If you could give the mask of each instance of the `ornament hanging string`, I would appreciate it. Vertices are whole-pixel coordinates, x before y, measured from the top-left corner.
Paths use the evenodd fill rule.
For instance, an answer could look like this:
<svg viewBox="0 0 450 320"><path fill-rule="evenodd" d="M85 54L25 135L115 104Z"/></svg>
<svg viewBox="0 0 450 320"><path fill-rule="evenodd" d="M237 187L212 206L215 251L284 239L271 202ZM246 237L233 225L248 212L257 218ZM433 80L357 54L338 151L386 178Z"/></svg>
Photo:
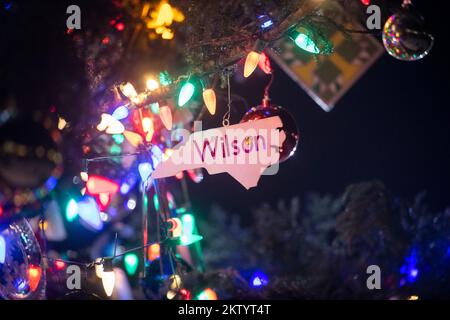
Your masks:
<svg viewBox="0 0 450 320"><path fill-rule="evenodd" d="M231 71L227 69L225 72L226 72L227 81L228 99L227 106L227 110L223 117L222 124L224 127L228 127L230 124L231 106L231 94L230 77Z"/></svg>

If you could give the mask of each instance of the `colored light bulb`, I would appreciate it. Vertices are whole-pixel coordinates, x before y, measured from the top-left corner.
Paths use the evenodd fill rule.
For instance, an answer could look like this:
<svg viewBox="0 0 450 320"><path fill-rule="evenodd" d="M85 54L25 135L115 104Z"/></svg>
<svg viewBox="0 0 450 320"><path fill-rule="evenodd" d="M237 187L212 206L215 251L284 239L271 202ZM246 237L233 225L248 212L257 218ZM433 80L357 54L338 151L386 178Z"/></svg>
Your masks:
<svg viewBox="0 0 450 320"><path fill-rule="evenodd" d="M108 127L105 132L108 134L120 134L124 132L125 131L125 127L124 126L121 122L116 120L117 121L112 122Z"/></svg>
<svg viewBox="0 0 450 320"><path fill-rule="evenodd" d="M86 184L87 192L90 194L94 195L98 195L102 193L109 193L113 194L117 193L119 189L119 185L115 182L107 178L100 176L94 175L90 175Z"/></svg>
<svg viewBox="0 0 450 320"><path fill-rule="evenodd" d="M171 130L172 128L172 113L169 107L167 106L163 106L159 108L159 115L161 120L163 124L167 130Z"/></svg>
<svg viewBox="0 0 450 320"><path fill-rule="evenodd" d="M59 130L63 130L66 127L67 123L65 119L61 117L59 117L58 120L58 122L57 126Z"/></svg>
<svg viewBox="0 0 450 320"><path fill-rule="evenodd" d="M153 91L158 89L159 88L159 84L155 79L151 78L146 81L146 86L148 90Z"/></svg>
<svg viewBox="0 0 450 320"><path fill-rule="evenodd" d="M268 279L267 275L260 271L256 271L252 276L250 281L250 285L255 288L258 288L264 286L268 284Z"/></svg>
<svg viewBox="0 0 450 320"><path fill-rule="evenodd" d="M155 209L156 210L158 211L159 209L159 200L157 194L155 193L153 197L153 201Z"/></svg>
<svg viewBox="0 0 450 320"><path fill-rule="evenodd" d="M66 208L66 217L67 221L71 222L75 219L78 214L78 206L74 199L71 199L68 203L68 204Z"/></svg>
<svg viewBox="0 0 450 320"><path fill-rule="evenodd" d="M0 263L3 264L4 264L6 256L6 243L5 239L1 234L0 236Z"/></svg>
<svg viewBox="0 0 450 320"><path fill-rule="evenodd" d="M244 66L244 77L249 77L254 71L258 65L260 58L260 54L256 52L252 51L250 52L249 52L246 58Z"/></svg>
<svg viewBox="0 0 450 320"><path fill-rule="evenodd" d="M191 214L185 214L181 217L182 227L182 234L187 236L192 235L194 230L195 224L195 219L193 215Z"/></svg>
<svg viewBox="0 0 450 320"><path fill-rule="evenodd" d="M177 243L178 245L187 246L197 242L203 239L203 237L199 235L194 235L183 235L180 237L180 241Z"/></svg>
<svg viewBox="0 0 450 320"><path fill-rule="evenodd" d="M173 20L174 16L171 5L167 3L163 3L160 8L158 14L156 22L158 26L167 25L171 25Z"/></svg>
<svg viewBox="0 0 450 320"><path fill-rule="evenodd" d="M138 170L142 181L147 181L153 171L153 169L150 163L146 162L145 162L138 164Z"/></svg>
<svg viewBox="0 0 450 320"><path fill-rule="evenodd" d="M132 276L133 275L136 273L139 263L139 260L136 254L134 253L129 253L124 256L124 258L125 268L128 274Z"/></svg>
<svg viewBox="0 0 450 320"><path fill-rule="evenodd" d="M102 258L97 258L95 261L95 273L97 277L101 279L103 275L103 265L102 262L101 264Z"/></svg>
<svg viewBox="0 0 450 320"><path fill-rule="evenodd" d="M153 244L149 246L148 253L148 259L151 261L153 261L159 258L160 256L160 245L158 244Z"/></svg>
<svg viewBox="0 0 450 320"><path fill-rule="evenodd" d="M132 146L137 147L141 144L143 143L143 138L138 134L134 132L130 131L124 131L123 134L127 140Z"/></svg>
<svg viewBox="0 0 450 320"><path fill-rule="evenodd" d="M177 206L175 204L175 200L172 194L168 191L167 190L166 196L168 203L168 204L169 209L173 209Z"/></svg>
<svg viewBox="0 0 450 320"><path fill-rule="evenodd" d="M87 172L85 171L81 171L80 173L80 177L82 181L87 182L89 177Z"/></svg>
<svg viewBox="0 0 450 320"><path fill-rule="evenodd" d="M215 291L210 288L207 288L201 292L197 297L197 300L218 300L217 293L216 295Z"/></svg>
<svg viewBox="0 0 450 320"><path fill-rule="evenodd" d="M78 203L78 214L84 224L96 231L101 230L103 226L103 222L100 216L100 212L96 202L92 197L88 197Z"/></svg>
<svg viewBox="0 0 450 320"><path fill-rule="evenodd" d="M152 119L147 117L145 117L142 119L142 123L143 131L147 133L145 140L149 142L152 139L154 131L154 127Z"/></svg>
<svg viewBox="0 0 450 320"><path fill-rule="evenodd" d="M192 97L194 93L195 89L194 85L192 83L188 82L187 82L182 86L178 99L178 106L181 107L185 105Z"/></svg>
<svg viewBox="0 0 450 320"><path fill-rule="evenodd" d="M120 89L123 94L124 95L129 98L132 99L137 97L137 93L134 87L131 83L129 83L129 82L125 84L120 86Z"/></svg>
<svg viewBox="0 0 450 320"><path fill-rule="evenodd" d="M175 290L180 289L182 285L182 281L180 276L176 274L169 276L169 287L171 290Z"/></svg>
<svg viewBox="0 0 450 320"><path fill-rule="evenodd" d="M215 93L213 89L207 89L203 91L203 99L206 106L208 110L211 115L214 115L216 111L216 97Z"/></svg>
<svg viewBox="0 0 450 320"><path fill-rule="evenodd" d="M172 82L170 76L167 71L161 71L159 75L159 82L160 82L162 86L166 86L171 84Z"/></svg>
<svg viewBox="0 0 450 320"><path fill-rule="evenodd" d="M267 55L263 52L262 51L258 65L261 70L266 74L271 74L272 72L272 68L270 62L270 60Z"/></svg>
<svg viewBox="0 0 450 320"><path fill-rule="evenodd" d="M124 135L122 134L116 134L112 135L113 140L118 144L122 144L124 140Z"/></svg>
<svg viewBox="0 0 450 320"><path fill-rule="evenodd" d="M131 199L128 200L126 206L127 204L127 208L130 210L134 210L136 207L136 200L131 198Z"/></svg>
<svg viewBox="0 0 450 320"><path fill-rule="evenodd" d="M107 296L111 296L114 288L115 282L115 276L112 265L112 260L110 259L105 259L104 263L103 264L102 281L103 287Z"/></svg>
<svg viewBox="0 0 450 320"><path fill-rule="evenodd" d="M58 260L58 261L55 262L55 266L57 270L64 270L66 266L65 262L63 261Z"/></svg>
<svg viewBox="0 0 450 320"><path fill-rule="evenodd" d="M112 118L113 117L117 120L121 120L127 118L129 113L128 110L129 109L125 106L120 106L116 108L112 114Z"/></svg>
<svg viewBox="0 0 450 320"><path fill-rule="evenodd" d="M158 165L163 159L163 155L164 155L162 151L157 145L153 145L151 149L151 156L154 168L156 168Z"/></svg>
<svg viewBox="0 0 450 320"><path fill-rule="evenodd" d="M314 54L318 54L320 51L312 39L305 33L300 32L296 37L294 41L297 46L302 49L306 51Z"/></svg>
<svg viewBox="0 0 450 320"><path fill-rule="evenodd" d="M109 115L110 114L103 113L101 116L101 120L99 124L97 126L97 130L100 131L104 131L110 124L116 120L113 116Z"/></svg>

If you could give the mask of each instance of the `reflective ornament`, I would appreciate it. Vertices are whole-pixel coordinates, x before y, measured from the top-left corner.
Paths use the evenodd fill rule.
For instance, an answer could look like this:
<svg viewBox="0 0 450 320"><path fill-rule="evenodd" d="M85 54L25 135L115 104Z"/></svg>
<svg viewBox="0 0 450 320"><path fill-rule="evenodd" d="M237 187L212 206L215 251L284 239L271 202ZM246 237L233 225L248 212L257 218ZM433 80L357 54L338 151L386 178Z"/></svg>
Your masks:
<svg viewBox="0 0 450 320"><path fill-rule="evenodd" d="M14 300L45 299L46 279L45 268L43 263L41 249L29 223L23 218L2 227L0 231L0 239L3 239L1 245L4 251L4 258L0 264L0 299Z"/></svg>
<svg viewBox="0 0 450 320"><path fill-rule="evenodd" d="M283 124L282 129L286 135L286 138L281 147L280 152L280 157L279 162L283 162L289 158L295 153L299 139L299 133L297 125L294 118L292 116L287 110L279 106L275 105L262 105L255 107L251 108L244 116L240 123L245 122L259 120L275 116L279 116Z"/></svg>
<svg viewBox="0 0 450 320"><path fill-rule="evenodd" d="M382 39L385 48L390 55L397 59L404 61L414 61L419 60L426 56L430 51L434 42L434 37L430 34L424 32L424 21L421 16L407 9L399 12L391 16L386 22L383 29Z"/></svg>

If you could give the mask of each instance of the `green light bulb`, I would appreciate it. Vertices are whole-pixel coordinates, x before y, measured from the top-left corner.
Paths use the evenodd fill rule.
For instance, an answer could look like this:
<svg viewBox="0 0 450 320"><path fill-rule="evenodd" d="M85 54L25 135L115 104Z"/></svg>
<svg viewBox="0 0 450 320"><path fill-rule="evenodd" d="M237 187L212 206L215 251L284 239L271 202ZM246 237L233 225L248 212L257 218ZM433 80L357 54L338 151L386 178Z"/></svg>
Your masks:
<svg viewBox="0 0 450 320"><path fill-rule="evenodd" d="M166 86L171 84L172 82L170 76L167 71L162 71L164 72L160 72L159 77L159 81L162 86Z"/></svg>
<svg viewBox="0 0 450 320"><path fill-rule="evenodd" d="M112 145L110 149L110 153L113 155L116 155L121 153L121 149L120 146L116 145Z"/></svg>
<svg viewBox="0 0 450 320"><path fill-rule="evenodd" d="M297 46L302 49L306 51L314 54L318 54L320 51L314 42L309 36L304 33L299 33L301 34L298 34L294 41Z"/></svg>
<svg viewBox="0 0 450 320"><path fill-rule="evenodd" d="M178 106L181 107L185 105L192 97L194 93L195 89L194 85L192 83L188 82L187 82L182 86L178 99Z"/></svg>
<svg viewBox="0 0 450 320"><path fill-rule="evenodd" d="M155 103L150 104L150 106L152 113L157 114L159 114L159 103L157 102Z"/></svg>
<svg viewBox="0 0 450 320"><path fill-rule="evenodd" d="M128 274L132 276L133 275L136 273L139 262L137 255L133 253L127 253L124 258L125 268Z"/></svg>
<svg viewBox="0 0 450 320"><path fill-rule="evenodd" d="M182 225L182 235L187 236L189 236L193 234L195 225L195 219L193 215L189 214L185 214L181 217Z"/></svg>
<svg viewBox="0 0 450 320"><path fill-rule="evenodd" d="M66 208L66 217L67 221L71 222L75 219L78 214L78 206L74 199L71 199L68 204Z"/></svg>
<svg viewBox="0 0 450 320"><path fill-rule="evenodd" d="M157 211L159 210L159 200L157 194L155 194L153 198L153 201L156 212Z"/></svg>
<svg viewBox="0 0 450 320"><path fill-rule="evenodd" d="M117 144L122 144L124 140L124 135L120 134L116 134L112 135L112 137Z"/></svg>
<svg viewBox="0 0 450 320"><path fill-rule="evenodd" d="M194 243L199 241L203 239L203 237L199 235L194 235L190 234L192 235L183 235L180 237L180 241L179 245L181 245L186 246Z"/></svg>

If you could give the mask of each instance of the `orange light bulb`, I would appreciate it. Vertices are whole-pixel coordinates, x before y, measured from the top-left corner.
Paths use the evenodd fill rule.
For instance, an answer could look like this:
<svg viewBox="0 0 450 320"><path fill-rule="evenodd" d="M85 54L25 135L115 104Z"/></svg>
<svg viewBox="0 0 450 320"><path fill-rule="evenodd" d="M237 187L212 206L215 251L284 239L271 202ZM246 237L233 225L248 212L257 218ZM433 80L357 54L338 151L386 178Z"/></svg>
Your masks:
<svg viewBox="0 0 450 320"><path fill-rule="evenodd" d="M249 52L246 58L244 68L244 77L249 77L254 71L258 65L260 58L260 54L254 51L250 51L252 52Z"/></svg>
<svg viewBox="0 0 450 320"><path fill-rule="evenodd" d="M216 97L215 93L213 89L207 89L203 91L203 99L206 106L208 110L211 115L214 115L216 111Z"/></svg>

